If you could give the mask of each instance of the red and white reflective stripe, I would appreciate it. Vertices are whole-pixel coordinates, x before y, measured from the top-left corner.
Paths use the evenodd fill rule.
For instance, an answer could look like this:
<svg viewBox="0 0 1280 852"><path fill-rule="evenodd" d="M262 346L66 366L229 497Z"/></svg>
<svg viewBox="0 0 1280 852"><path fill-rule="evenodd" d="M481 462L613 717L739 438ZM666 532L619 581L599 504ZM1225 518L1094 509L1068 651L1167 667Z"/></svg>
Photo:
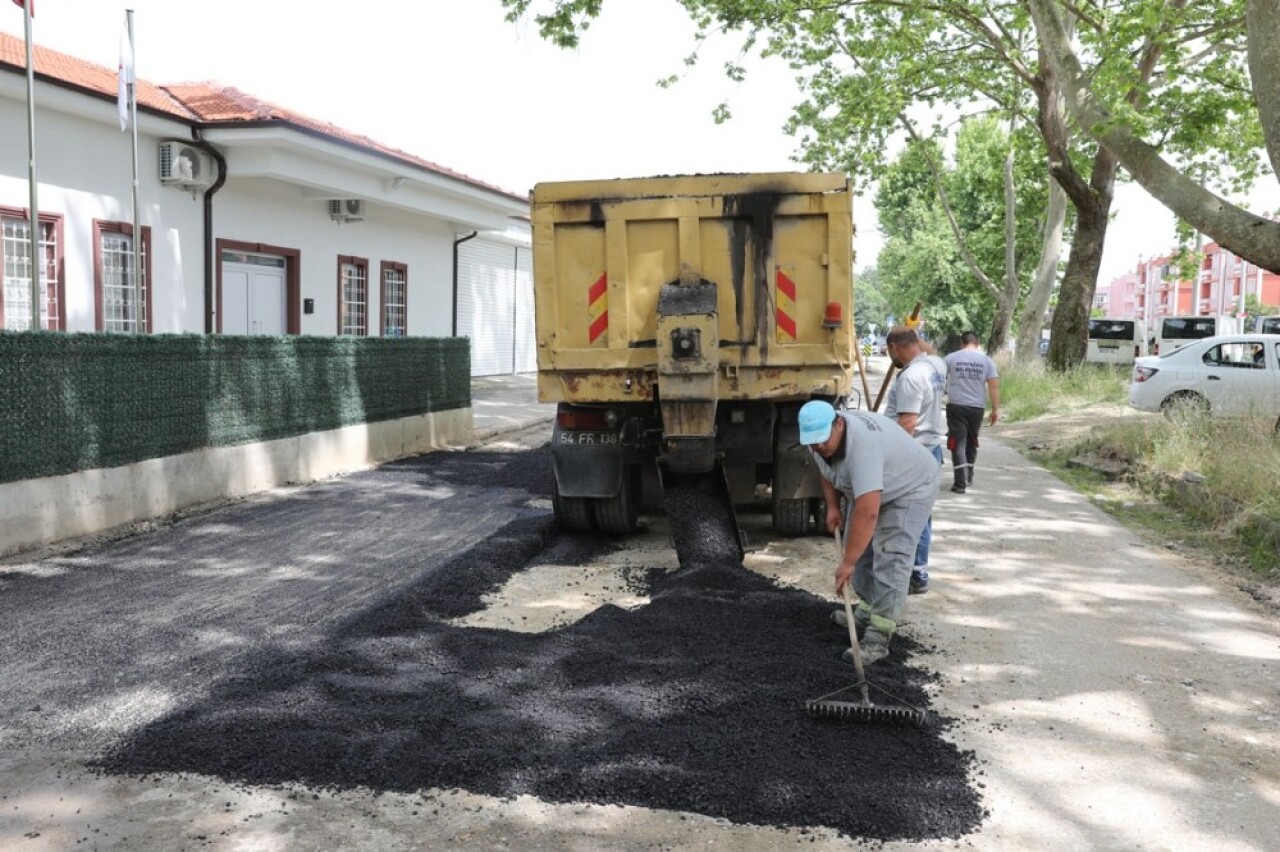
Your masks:
<svg viewBox="0 0 1280 852"><path fill-rule="evenodd" d="M596 345L598 341L607 343L606 333L609 323L608 315L607 282L607 273L603 273L588 290L588 341L590 345Z"/></svg>
<svg viewBox="0 0 1280 852"><path fill-rule="evenodd" d="M780 268L776 273L776 290L775 294L777 338L778 342L794 342L796 338L796 324L795 320L796 310L796 285Z"/></svg>

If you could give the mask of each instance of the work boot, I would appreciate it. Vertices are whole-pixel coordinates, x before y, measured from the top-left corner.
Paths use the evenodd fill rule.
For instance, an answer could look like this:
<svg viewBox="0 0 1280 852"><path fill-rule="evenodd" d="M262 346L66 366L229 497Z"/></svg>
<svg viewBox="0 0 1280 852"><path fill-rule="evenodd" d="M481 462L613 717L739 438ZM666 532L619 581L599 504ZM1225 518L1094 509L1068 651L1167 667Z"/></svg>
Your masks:
<svg viewBox="0 0 1280 852"><path fill-rule="evenodd" d="M841 627L847 629L848 622L846 612L843 609L832 612L832 620ZM859 640L863 638L866 632L867 626L864 622L859 621L855 615L855 627L856 635Z"/></svg>
<svg viewBox="0 0 1280 852"><path fill-rule="evenodd" d="M928 581L913 575L909 581L908 595L916 595L928 593L929 586Z"/></svg>
<svg viewBox="0 0 1280 852"><path fill-rule="evenodd" d="M962 494L966 494L966 486L962 484L956 483L950 489L953 493Z"/></svg>
<svg viewBox="0 0 1280 852"><path fill-rule="evenodd" d="M868 666L877 662L888 656L889 652L888 644L873 637L868 637L859 642L863 665ZM844 661L853 664L853 648L846 648L841 656Z"/></svg>

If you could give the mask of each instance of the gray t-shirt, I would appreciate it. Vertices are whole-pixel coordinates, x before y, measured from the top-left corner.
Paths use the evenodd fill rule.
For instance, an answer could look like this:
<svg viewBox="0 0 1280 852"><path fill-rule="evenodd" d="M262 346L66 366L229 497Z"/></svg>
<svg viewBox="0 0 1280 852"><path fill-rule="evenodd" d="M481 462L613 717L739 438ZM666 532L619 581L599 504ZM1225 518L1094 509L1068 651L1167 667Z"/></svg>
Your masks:
<svg viewBox="0 0 1280 852"><path fill-rule="evenodd" d="M999 378L995 363L983 351L976 349L961 349L948 355L945 360L947 371L947 390L949 403L958 405L981 408L985 407L987 389L986 380Z"/></svg>
<svg viewBox="0 0 1280 852"><path fill-rule="evenodd" d="M878 413L862 411L842 411L838 413L846 422L844 457L831 463L811 451L819 471L838 491L853 499L870 492L882 491L882 504L930 499L937 492L940 467L931 453L910 437L897 423Z"/></svg>
<svg viewBox="0 0 1280 852"><path fill-rule="evenodd" d="M921 353L906 366L893 383L887 396L884 414L896 422L899 413L915 413L918 417L914 437L922 446L931 449L942 444L947 432L942 402L948 368L943 360L934 355Z"/></svg>

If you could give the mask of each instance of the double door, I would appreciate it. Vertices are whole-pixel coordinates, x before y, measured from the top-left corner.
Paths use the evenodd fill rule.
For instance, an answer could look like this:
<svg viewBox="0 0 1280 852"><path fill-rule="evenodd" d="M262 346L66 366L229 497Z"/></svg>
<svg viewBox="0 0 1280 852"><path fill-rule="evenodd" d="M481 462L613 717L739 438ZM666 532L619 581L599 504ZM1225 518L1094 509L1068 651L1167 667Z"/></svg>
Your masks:
<svg viewBox="0 0 1280 852"><path fill-rule="evenodd" d="M285 258L266 255L252 255L236 252L225 253L222 262L222 278L221 333L233 335L282 335L286 333L286 291Z"/></svg>

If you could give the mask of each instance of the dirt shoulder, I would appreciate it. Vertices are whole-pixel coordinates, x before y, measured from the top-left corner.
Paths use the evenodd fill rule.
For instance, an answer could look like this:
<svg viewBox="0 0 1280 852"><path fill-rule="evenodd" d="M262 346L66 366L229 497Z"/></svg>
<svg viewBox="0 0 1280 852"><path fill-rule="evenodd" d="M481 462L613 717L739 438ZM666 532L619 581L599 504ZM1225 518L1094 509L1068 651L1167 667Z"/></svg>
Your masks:
<svg viewBox="0 0 1280 852"><path fill-rule="evenodd" d="M1263 573L1252 567L1241 549L1230 540L1230 533L1199 528L1174 506L1132 485L1122 475L1113 482L1086 475L1087 485L1073 482L1091 497L1094 504L1151 545L1179 554L1218 586L1242 594L1280 621L1280 572ZM983 433L999 440L1032 461L1061 473L1061 460L1096 431L1119 420L1158 420L1160 415L1135 410L1125 405L1097 403L1014 423L1001 423Z"/></svg>

